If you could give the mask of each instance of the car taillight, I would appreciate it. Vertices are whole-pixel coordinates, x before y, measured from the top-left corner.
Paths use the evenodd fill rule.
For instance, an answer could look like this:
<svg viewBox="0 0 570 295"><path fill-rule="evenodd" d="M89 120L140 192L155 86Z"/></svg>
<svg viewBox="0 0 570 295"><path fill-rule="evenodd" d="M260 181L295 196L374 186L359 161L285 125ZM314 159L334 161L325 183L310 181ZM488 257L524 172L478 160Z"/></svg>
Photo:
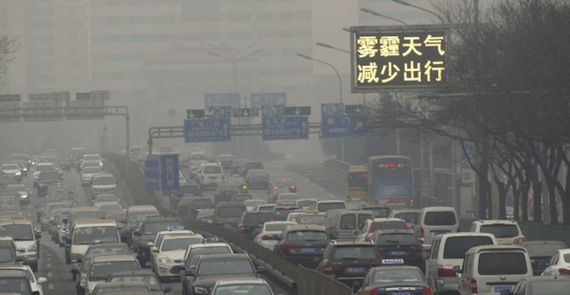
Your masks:
<svg viewBox="0 0 570 295"><path fill-rule="evenodd" d="M295 244L286 242L285 244L284 242L281 246L282 249L290 249L295 247Z"/></svg>
<svg viewBox="0 0 570 295"><path fill-rule="evenodd" d="M475 279L471 279L470 284L471 293L473 294L477 294L478 293L477 290L478 290L477 285L477 281Z"/></svg>
<svg viewBox="0 0 570 295"><path fill-rule="evenodd" d="M224 222L222 221L216 221L215 224L221 226L225 225L224 224Z"/></svg>
<svg viewBox="0 0 570 295"><path fill-rule="evenodd" d="M261 238L261 240L272 240L272 237L269 235L263 235Z"/></svg>
<svg viewBox="0 0 570 295"><path fill-rule="evenodd" d="M373 288L375 289L370 290L369 295L378 295L380 294L377 288Z"/></svg>
<svg viewBox="0 0 570 295"><path fill-rule="evenodd" d="M425 231L423 227L420 227L420 232L419 234L420 238L425 238Z"/></svg>
<svg viewBox="0 0 570 295"><path fill-rule="evenodd" d="M332 262L328 261L327 261L323 264L322 268L322 272L327 275L331 275L334 274L334 270Z"/></svg>
<svg viewBox="0 0 570 295"><path fill-rule="evenodd" d="M563 268L559 268L558 271L560 275L570 275L570 269Z"/></svg>
<svg viewBox="0 0 570 295"><path fill-rule="evenodd" d="M239 227L240 232L246 231L245 230L245 226L242 224L240 224Z"/></svg>
<svg viewBox="0 0 570 295"><path fill-rule="evenodd" d="M418 253L422 253L423 251L423 247L420 245L416 246L414 246L411 248L412 252Z"/></svg>
<svg viewBox="0 0 570 295"><path fill-rule="evenodd" d="M456 272L452 269L440 268L438 268L438 277L455 277L457 276Z"/></svg>
<svg viewBox="0 0 570 295"><path fill-rule="evenodd" d="M381 247L376 247L377 252L380 252L381 253L385 251L385 249Z"/></svg>
<svg viewBox="0 0 570 295"><path fill-rule="evenodd" d="M368 229L367 233L372 233L373 226L372 228L371 224Z"/></svg>
<svg viewBox="0 0 570 295"><path fill-rule="evenodd" d="M423 289L422 295L433 295L431 288L428 286L424 286Z"/></svg>
<svg viewBox="0 0 570 295"><path fill-rule="evenodd" d="M524 242L526 239L525 237L520 237L522 238L516 238L514 241L515 246L516 244L520 244Z"/></svg>

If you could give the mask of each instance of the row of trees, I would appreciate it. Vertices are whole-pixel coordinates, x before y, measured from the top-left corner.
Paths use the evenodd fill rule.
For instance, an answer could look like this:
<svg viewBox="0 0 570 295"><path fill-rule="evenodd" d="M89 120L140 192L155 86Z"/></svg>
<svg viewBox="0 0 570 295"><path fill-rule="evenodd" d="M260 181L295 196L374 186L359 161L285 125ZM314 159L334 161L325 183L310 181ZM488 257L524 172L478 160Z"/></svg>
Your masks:
<svg viewBox="0 0 570 295"><path fill-rule="evenodd" d="M403 96L383 95L377 100L367 103L371 116L371 127L378 132L389 132L398 128L426 136L444 136L467 151L473 149L478 156L468 161L478 175L479 217L485 217L491 198L499 198L499 217L506 218L505 202L508 191L514 195L515 218L527 220L529 213L526 199L532 189L534 195L533 222L542 223L543 186L547 189L551 224L559 223L557 204L562 203L563 223L570 226L570 163L567 152L570 147L570 2L561 0L498 0L493 6L478 8L474 0L444 0L433 4L450 24L456 24L448 50L447 70L449 83L428 93ZM497 183L499 196L491 196L491 182Z"/></svg>

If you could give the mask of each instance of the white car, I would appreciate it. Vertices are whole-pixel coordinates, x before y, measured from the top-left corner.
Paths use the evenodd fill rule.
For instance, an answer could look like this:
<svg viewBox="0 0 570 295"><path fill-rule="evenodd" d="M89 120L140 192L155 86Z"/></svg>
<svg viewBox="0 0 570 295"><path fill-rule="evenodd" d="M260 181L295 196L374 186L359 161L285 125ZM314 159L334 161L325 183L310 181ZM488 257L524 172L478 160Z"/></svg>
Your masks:
<svg viewBox="0 0 570 295"><path fill-rule="evenodd" d="M167 231L160 231L156 234L155 238L150 246L159 246L160 243L164 237L169 236L193 235L195 234L193 231L189 230L185 230L183 226L169 226Z"/></svg>
<svg viewBox="0 0 570 295"><path fill-rule="evenodd" d="M0 166L0 170L3 174L8 175L14 178L14 180L18 182L21 181L22 177L21 169L19 165L15 163L5 163Z"/></svg>
<svg viewBox="0 0 570 295"><path fill-rule="evenodd" d="M226 254L230 254L234 253L230 245L226 243L221 243L217 242L209 243L204 242L203 244L193 244L189 245L184 255L184 264L188 266L189 264L192 268L194 266L200 256L205 255ZM191 259L191 262L186 260ZM203 239L207 241L207 238Z"/></svg>
<svg viewBox="0 0 570 295"><path fill-rule="evenodd" d="M152 268L159 278L172 277L179 277L179 274L173 274L169 271L176 265L184 265L184 255L189 245L196 244L202 244L203 236L199 234L195 234L193 235L164 236L159 246L151 248L152 255L151 253Z"/></svg>
<svg viewBox="0 0 570 295"><path fill-rule="evenodd" d="M272 250L279 240L278 241L279 236L285 228L289 225L296 225L296 222L288 221L275 221L271 222L265 222L260 233L254 238L254 242L261 246L270 250Z"/></svg>
<svg viewBox="0 0 570 295"><path fill-rule="evenodd" d="M44 171L57 171L55 167L52 163L46 162L42 162L44 163L39 163L35 166L34 171L32 174L33 182L34 187L37 187L40 173Z"/></svg>
<svg viewBox="0 0 570 295"><path fill-rule="evenodd" d="M91 185L91 183L93 175L97 174L102 172L102 167L100 166L90 166L92 167L87 167L81 171L81 181L82 185L87 186Z"/></svg>
<svg viewBox="0 0 570 295"><path fill-rule="evenodd" d="M34 294L41 295L45 294L43 292L42 284L46 283L47 279L44 277L38 277L37 279L30 267L26 265L12 265L10 266L4 266L0 267L0 270L11 270L20 271L24 272L26 276L29 280L30 282L30 286L33 293Z"/></svg>
<svg viewBox="0 0 570 295"><path fill-rule="evenodd" d="M555 252L551 259L547 268L543 271L541 275L545 276L552 275L570 275L570 247L565 249L560 249Z"/></svg>
<svg viewBox="0 0 570 295"><path fill-rule="evenodd" d="M248 212L253 212L255 208L259 205L267 204L265 200L257 199L251 199L249 200L245 200L244 203Z"/></svg>

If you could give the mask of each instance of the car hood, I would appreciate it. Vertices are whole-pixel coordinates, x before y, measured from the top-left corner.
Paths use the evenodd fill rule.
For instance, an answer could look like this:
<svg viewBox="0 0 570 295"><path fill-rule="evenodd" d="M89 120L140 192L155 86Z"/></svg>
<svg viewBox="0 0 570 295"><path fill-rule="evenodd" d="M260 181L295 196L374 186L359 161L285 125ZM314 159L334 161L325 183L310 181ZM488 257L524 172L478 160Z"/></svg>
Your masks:
<svg viewBox="0 0 570 295"><path fill-rule="evenodd" d="M232 280L237 279L237 280L242 279L252 278L256 277L255 274L251 273L249 274L222 274L205 276L197 277L193 284L196 286L202 287L206 287L210 288L214 286L217 281L222 279L231 278Z"/></svg>
<svg viewBox="0 0 570 295"><path fill-rule="evenodd" d="M158 257L166 257L172 260L177 261L175 260L180 260L180 262L183 262L184 257L186 250L174 250L172 251L163 251L159 253Z"/></svg>
<svg viewBox="0 0 570 295"><path fill-rule="evenodd" d="M18 169L5 169L3 170L2 171L2 172L7 174L11 174L16 173L21 171Z"/></svg>
<svg viewBox="0 0 570 295"><path fill-rule="evenodd" d="M15 243L18 248L22 248L26 249L32 245L35 244L35 241L31 240L24 240L20 241L15 241Z"/></svg>

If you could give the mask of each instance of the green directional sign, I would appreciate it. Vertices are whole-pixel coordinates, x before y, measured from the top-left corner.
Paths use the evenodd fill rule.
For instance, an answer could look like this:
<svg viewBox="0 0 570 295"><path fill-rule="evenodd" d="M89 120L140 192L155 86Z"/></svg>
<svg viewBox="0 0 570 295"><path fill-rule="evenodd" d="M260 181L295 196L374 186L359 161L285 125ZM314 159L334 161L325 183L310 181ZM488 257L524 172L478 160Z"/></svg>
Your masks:
<svg viewBox="0 0 570 295"><path fill-rule="evenodd" d="M358 104L354 105L345 105L345 114L349 115L358 114L363 114L364 112L364 105Z"/></svg>
<svg viewBox="0 0 570 295"><path fill-rule="evenodd" d="M186 113L186 118L189 119L200 119L205 117L205 111L202 109L188 109Z"/></svg>
<svg viewBox="0 0 570 295"><path fill-rule="evenodd" d="M259 115L259 108L255 107L250 107L252 108L236 108L232 109L232 117L237 118L247 118L258 117Z"/></svg>
<svg viewBox="0 0 570 295"><path fill-rule="evenodd" d="M293 107L285 107L284 115L287 116L307 116L311 115L311 107L307 106L297 106Z"/></svg>

